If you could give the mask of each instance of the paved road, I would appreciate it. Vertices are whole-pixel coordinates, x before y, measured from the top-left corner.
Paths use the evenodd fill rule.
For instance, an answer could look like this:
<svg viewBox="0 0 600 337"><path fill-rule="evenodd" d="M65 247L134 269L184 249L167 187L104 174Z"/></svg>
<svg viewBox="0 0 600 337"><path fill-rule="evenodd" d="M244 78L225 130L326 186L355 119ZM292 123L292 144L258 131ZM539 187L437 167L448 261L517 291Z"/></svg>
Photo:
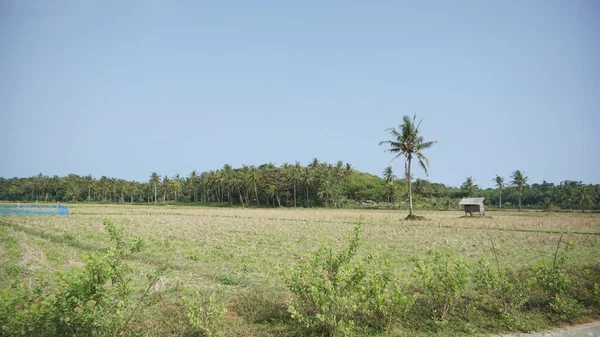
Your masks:
<svg viewBox="0 0 600 337"><path fill-rule="evenodd" d="M566 328L556 329L546 331L542 332L530 333L504 334L495 336L496 337L600 337L600 321L599 321L589 323Z"/></svg>

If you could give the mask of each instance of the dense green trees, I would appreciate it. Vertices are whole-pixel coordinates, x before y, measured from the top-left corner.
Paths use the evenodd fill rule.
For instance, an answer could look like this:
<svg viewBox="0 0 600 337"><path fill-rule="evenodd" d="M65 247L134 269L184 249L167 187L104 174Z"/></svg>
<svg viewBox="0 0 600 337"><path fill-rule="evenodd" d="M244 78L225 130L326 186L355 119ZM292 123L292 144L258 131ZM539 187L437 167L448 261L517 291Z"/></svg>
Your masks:
<svg viewBox="0 0 600 337"><path fill-rule="evenodd" d="M415 218L413 211L413 203L411 183L412 178L411 173L411 163L413 158L417 159L419 164L427 174L427 168L429 165L429 159L421 152L430 147L438 141L426 141L419 134L420 125L422 121L416 122L416 114L412 119L408 116L403 116L403 122L398 129L394 128L388 128L387 130L393 138L390 140L381 141L378 145L387 145L390 147L385 151L396 155L393 159L403 156L407 159L405 166L408 186L409 204L409 214L407 218L411 219Z"/></svg>
<svg viewBox="0 0 600 337"><path fill-rule="evenodd" d="M142 203L187 202L226 206L281 207L341 207L376 204L380 207L392 207L409 208L408 182L403 179L397 179L390 167L386 168L380 177L355 170L346 163L329 163L315 160L305 166L298 164L276 166L270 163L257 166L243 166L239 168L225 166L221 169L205 172L192 171L186 178L176 175L169 177L154 171L146 182L131 181L103 176L99 178L70 174L64 177L39 174L28 178L0 178L0 200L38 202L83 202ZM472 196L484 197L486 205L493 206L547 209L557 208L569 210L600 209L600 185L588 185L575 181L564 181L559 184L545 182L528 184L524 173L511 175L511 185L505 185L503 180L492 188L472 190ZM445 209L455 207L459 199L469 195L470 188L452 187L418 178L413 185L415 208L432 208Z"/></svg>

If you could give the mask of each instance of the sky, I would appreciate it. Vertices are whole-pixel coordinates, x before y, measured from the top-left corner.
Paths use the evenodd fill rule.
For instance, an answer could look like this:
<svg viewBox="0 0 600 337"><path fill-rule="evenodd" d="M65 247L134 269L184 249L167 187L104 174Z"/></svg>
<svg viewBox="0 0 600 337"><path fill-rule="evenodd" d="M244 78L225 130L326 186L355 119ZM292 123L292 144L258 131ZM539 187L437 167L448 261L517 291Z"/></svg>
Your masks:
<svg viewBox="0 0 600 337"><path fill-rule="evenodd" d="M391 139L385 129L399 126L404 115L417 115L424 139L439 142L423 153L430 159L429 180L457 187L470 175L480 187L491 187L497 174L509 181L512 171L523 170L531 182L572 180L600 184L599 132L600 120L600 2L595 0L403 1L140 1L0 0L0 177L79 174L147 181L151 172L172 176L218 169L227 163L231 166L294 163L308 164L314 158L333 163L341 159L361 171L379 175L390 163L399 177L403 174L403 160L394 158L378 142ZM417 167L415 178L428 177Z"/></svg>

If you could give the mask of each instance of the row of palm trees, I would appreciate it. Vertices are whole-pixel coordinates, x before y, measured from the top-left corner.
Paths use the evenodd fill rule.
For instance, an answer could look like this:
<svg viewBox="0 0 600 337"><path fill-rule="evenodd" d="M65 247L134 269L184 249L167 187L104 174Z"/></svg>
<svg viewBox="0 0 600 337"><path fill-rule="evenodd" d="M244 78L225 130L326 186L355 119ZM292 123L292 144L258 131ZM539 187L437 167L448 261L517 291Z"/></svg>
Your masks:
<svg viewBox="0 0 600 337"><path fill-rule="evenodd" d="M429 160L422 152L434 145L438 141L425 141L420 134L421 121L417 121L416 114L412 118L404 115L402 124L397 128L386 129L392 138L388 140L381 141L378 145L387 145L388 147L385 151L395 155L393 159L400 157L405 158L405 179L408 185L409 213L406 219L417 219L413 212L413 206L411 166L412 160L417 160L418 164L426 173L429 166ZM587 206L597 207L597 202L600 198L600 188L590 185L586 186L580 183L565 181L556 189L544 182L541 187L538 183L532 191L537 194L533 197L543 197L545 208L550 210L552 200L560 202L560 207L569 208L578 205L583 209ZM522 198L525 191L530 192L527 176L520 170L515 170L511 176L510 186L516 189L518 193L518 208L522 210ZM383 177L386 182L386 190L388 202L394 200L396 192L392 167L388 166L383 173ZM478 188L472 177L468 177L466 181L462 184L461 188L468 196L472 196ZM502 193L507 185L503 177L496 175L494 180L499 194L499 207L502 207ZM423 180L416 180L419 184L418 189L422 191L426 185ZM554 194L548 195L548 191L559 191L558 195Z"/></svg>
<svg viewBox="0 0 600 337"><path fill-rule="evenodd" d="M123 203L127 202L146 203L177 201L182 202L222 202L229 204L227 185L231 185L235 190L229 192L231 204L241 205L240 199L247 205L264 207L279 203L268 195L271 191L268 185L277 186L267 181L272 180L259 166L253 169L248 165L245 188L242 184L242 198L235 189L238 180L225 184L226 180L216 179L223 174L220 170L200 174L195 171L184 177L178 175L167 177L155 174L153 179L143 182L137 182L105 177L99 179L71 174L65 177L50 177L42 175L25 178L0 179L0 200L25 201L82 201ZM575 181L564 181L557 185L549 182L523 184L522 191L513 178L507 184L502 176L494 189L479 189L473 178L463 184L462 188L451 187L417 178L411 185L413 199L422 207L437 207L443 202L455 200L469 195L485 197L488 203L499 206L518 205L520 197L522 207L577 209L600 208L600 185L588 185ZM342 205L346 200L385 202L389 205L408 204L408 191L406 179L398 179L390 167L383 170L383 179L355 171L340 184L333 178L324 183L320 177L324 174L316 172L335 165L301 166L299 177L289 179L284 189L280 189L280 204L285 206L325 206L325 201L329 206ZM342 171L330 167L328 175ZM235 175L243 175L233 169Z"/></svg>
<svg viewBox="0 0 600 337"><path fill-rule="evenodd" d="M106 177L95 179L91 176L80 176L73 174L64 177L39 175L34 177L24 178L0 179L0 200L44 201L48 200L131 203L135 202L162 203L173 201L178 202L191 202L214 203L245 206L252 205L259 207L294 206L304 206L308 207L312 205L341 207L346 199L344 192L346 183L354 171L351 165L342 161L332 164L314 159L310 164L303 166L299 163L276 166L271 163L255 166L251 165L234 168L230 165L224 165L221 169L204 172L192 171L186 178L177 174L171 177L153 171L146 183Z"/></svg>
<svg viewBox="0 0 600 337"><path fill-rule="evenodd" d="M225 164L221 169L200 173L193 171L185 179L178 174L172 177L153 172L146 183L103 177L97 180L88 175L82 177L72 174L65 177L46 177L41 174L35 177L25 178L0 179L0 200L7 200L61 200L117 202L162 202L177 201L211 203L247 206L252 205L269 207L302 205L308 208L312 205L341 207L347 199L345 192L346 183L353 174L352 165L338 161L335 165L315 159L306 166L285 163L278 167L271 163L258 166L243 166L237 169ZM385 150L395 155L394 159L405 157L404 174L405 186L399 183L390 165L383 171L384 191L381 195L391 204L395 202L398 196L408 194L409 214L407 218L414 219L413 206L413 189L411 165L414 159L426 173L430 162L423 152L438 141L425 141L420 134L421 121L417 121L415 117L404 116L403 123L397 128L386 129L393 138L378 144L390 146ZM518 191L518 203L521 210L523 193L534 191L533 201L538 205L541 197L547 203L559 201L560 207L571 207L578 202L582 205L595 205L596 199L600 199L600 189L590 186L572 186L571 182L565 182L557 190L545 182L529 190L528 179L522 171L516 170L511 176L510 185ZM420 196L426 195L429 188L434 187L440 195L455 195L456 191L441 184L433 184L418 178L414 184L415 192ZM479 188L469 176L460 189L470 196ZM502 207L502 194L507 185L503 177L496 175L495 180L499 195L499 207Z"/></svg>
<svg viewBox="0 0 600 337"><path fill-rule="evenodd" d="M524 173L519 170L515 170L511 176L512 180L510 181L510 185L516 188L518 192L519 198L519 210L523 209L522 208L522 197L524 189L528 187L527 180L528 182L528 177L524 175ZM468 197L472 197L479 190L479 186L475 184L474 180L470 175L461 186L461 189L465 191L465 192ZM497 175L494 179L499 195L499 203L498 207L501 208L502 206L502 194L504 189L508 186L505 181L504 177Z"/></svg>
<svg viewBox="0 0 600 337"><path fill-rule="evenodd" d="M510 175L511 180L507 183L504 177L498 175L492 180L495 182L497 206L502 209L503 195L506 189L510 187L516 192L518 199L518 208L522 211L523 204L523 200L526 199L528 205L538 205L543 204L544 209L549 209L554 206L567 209L591 207L595 207L597 202L597 197L600 197L600 187L592 185L585 185L580 182L570 181L564 181L557 185L546 182L530 185L528 182L529 178L520 170L516 170ZM473 177L467 177L461 186L461 190L469 197L477 195L482 197L485 192L479 189L479 186L475 184Z"/></svg>
<svg viewBox="0 0 600 337"><path fill-rule="evenodd" d="M340 208L344 200L344 187L347 180L352 174L353 170L351 165L339 160L335 165L315 159L309 165L303 166L298 162L291 164L285 163L278 167L271 163L258 166L250 165L244 165L239 168L234 168L229 165L224 165L222 169L199 173L193 170L186 180L187 195L194 198L186 201L209 203L227 203L231 205L237 204L244 206L254 204L258 207L264 206L271 207L286 205L296 207L300 206L298 200L302 199L303 206L310 207L312 200L326 207L333 205ZM158 185L158 175L155 171L150 177L150 183L154 186Z"/></svg>

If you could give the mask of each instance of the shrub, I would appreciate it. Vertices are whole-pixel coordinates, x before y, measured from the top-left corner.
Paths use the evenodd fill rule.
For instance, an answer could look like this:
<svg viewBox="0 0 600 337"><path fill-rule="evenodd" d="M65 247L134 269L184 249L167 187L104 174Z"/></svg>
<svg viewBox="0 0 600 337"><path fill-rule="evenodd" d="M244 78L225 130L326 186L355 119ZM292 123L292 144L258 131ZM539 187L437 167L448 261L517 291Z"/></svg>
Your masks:
<svg viewBox="0 0 600 337"><path fill-rule="evenodd" d="M370 326L377 329L384 329L392 324L405 320L416 299L415 295L408 295L406 287L396 279L393 269L388 259L380 257L376 255L371 255L366 258L365 276L362 286L358 295L359 299L358 313L360 314L359 320L361 324Z"/></svg>
<svg viewBox="0 0 600 337"><path fill-rule="evenodd" d="M560 236L552 265L547 262L541 261L536 264L533 269L534 279L539 289L542 292L544 301L548 304L550 310L562 320L572 320L583 313L583 306L575 299L570 296L572 282L564 272L565 265L568 260L568 254L573 248L573 244L567 241L562 252L559 250L563 235Z"/></svg>
<svg viewBox="0 0 600 337"><path fill-rule="evenodd" d="M220 331L224 316L227 311L222 301L217 299L217 293L213 292L207 297L201 295L198 291L194 293L191 299L183 298L187 311L188 325L200 336L212 337L213 336L222 336Z"/></svg>
<svg viewBox="0 0 600 337"><path fill-rule="evenodd" d="M287 272L283 274L286 285L294 296L287 302L288 310L294 320L315 333L330 336L346 335L359 328L371 328L382 329L396 319L402 319L415 300L411 297L405 296L402 288L396 279L392 269L388 262L375 255L360 258L356 257L363 225L360 221L349 238L347 248L340 252L334 252L331 246L323 245L306 259L302 259Z"/></svg>
<svg viewBox="0 0 600 337"><path fill-rule="evenodd" d="M140 238L136 238L129 244L124 240L122 229L118 229L111 220L105 220L104 225L109 234L112 244L105 254L93 254L84 257L84 265L80 268L73 268L57 274L58 284L52 287L47 283L43 283L31 289L20 286L0 292L0 321L3 335L24 336L116 336L123 333L151 287L156 281L162 270L149 277L149 286L136 304L132 303L132 289L131 282L133 271L125 262L126 257L142 250L145 242Z"/></svg>
<svg viewBox="0 0 600 337"><path fill-rule="evenodd" d="M492 251L495 257L496 268L493 268L489 262L483 259L479 261L479 267L474 276L476 288L480 293L484 299L484 303L490 307L493 312L497 313L509 328L512 328L515 323L519 324L518 317L518 312L528 300L528 293L531 288L531 282L529 279L525 280L520 280L514 273L507 269L501 269L493 239L490 234ZM485 299L489 299L486 304Z"/></svg>
<svg viewBox="0 0 600 337"><path fill-rule="evenodd" d="M422 291L423 299L431 314L431 316L436 324L443 325L447 323L447 318L452 315L460 297L464 290L468 282L468 269L466 263L460 259L451 259L450 255L442 252L437 251L428 253L428 258L416 261L413 273L417 282L417 286Z"/></svg>
<svg viewBox="0 0 600 337"><path fill-rule="evenodd" d="M518 312L528 300L528 293L531 287L531 282L528 280L521 280L515 276L515 274L505 269L493 268L488 261L480 260L478 270L474 277L476 288L480 294L490 299L485 304L489 306L493 312L497 313L503 321L507 324L509 328L513 327L513 323L518 323Z"/></svg>

